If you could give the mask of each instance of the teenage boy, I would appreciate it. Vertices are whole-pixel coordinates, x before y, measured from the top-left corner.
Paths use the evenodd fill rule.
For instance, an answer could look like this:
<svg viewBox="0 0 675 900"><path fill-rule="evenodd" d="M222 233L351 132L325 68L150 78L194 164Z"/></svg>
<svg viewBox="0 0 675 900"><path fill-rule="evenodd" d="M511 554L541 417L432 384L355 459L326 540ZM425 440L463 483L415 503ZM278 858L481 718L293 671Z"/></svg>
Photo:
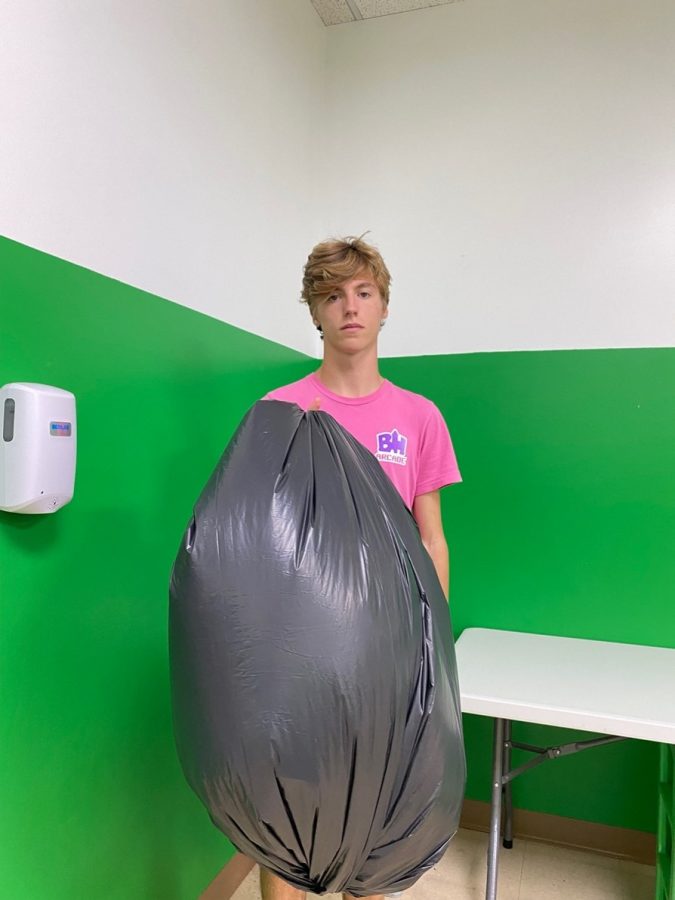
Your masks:
<svg viewBox="0 0 675 900"><path fill-rule="evenodd" d="M323 360L318 370L298 381L274 390L264 398L295 403L303 409L327 411L358 440L372 451L412 512L420 531L421 539L432 560L447 598L449 586L449 556L441 520L440 489L461 479L448 430L437 406L422 396L396 386L379 375L377 338L388 317L390 274L379 252L360 238L348 238L319 243L310 253L304 271L302 299L307 304L314 324L323 339ZM263 900L302 900L304 893L261 867L261 889ZM380 900L379 894L368 900Z"/></svg>

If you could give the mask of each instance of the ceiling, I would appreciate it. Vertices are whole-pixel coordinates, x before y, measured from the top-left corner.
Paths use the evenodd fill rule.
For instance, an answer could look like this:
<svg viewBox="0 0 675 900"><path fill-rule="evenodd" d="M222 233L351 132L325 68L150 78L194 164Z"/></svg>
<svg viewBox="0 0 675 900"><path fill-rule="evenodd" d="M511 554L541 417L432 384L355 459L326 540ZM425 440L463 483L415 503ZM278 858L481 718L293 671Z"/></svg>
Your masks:
<svg viewBox="0 0 675 900"><path fill-rule="evenodd" d="M394 14L457 2L457 0L310 0L325 25L328 26Z"/></svg>

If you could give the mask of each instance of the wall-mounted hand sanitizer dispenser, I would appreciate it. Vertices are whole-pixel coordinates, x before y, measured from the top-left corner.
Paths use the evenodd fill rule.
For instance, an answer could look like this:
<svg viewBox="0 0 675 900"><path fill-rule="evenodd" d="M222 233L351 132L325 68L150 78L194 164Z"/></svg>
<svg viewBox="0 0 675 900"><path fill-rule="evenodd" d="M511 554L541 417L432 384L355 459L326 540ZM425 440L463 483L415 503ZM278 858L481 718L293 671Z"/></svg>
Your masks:
<svg viewBox="0 0 675 900"><path fill-rule="evenodd" d="M54 512L72 499L74 489L76 454L76 416L74 395L68 391L46 385L31 383L11 383L0 388L0 423L2 430L0 437L0 509L11 512L33 514Z"/></svg>

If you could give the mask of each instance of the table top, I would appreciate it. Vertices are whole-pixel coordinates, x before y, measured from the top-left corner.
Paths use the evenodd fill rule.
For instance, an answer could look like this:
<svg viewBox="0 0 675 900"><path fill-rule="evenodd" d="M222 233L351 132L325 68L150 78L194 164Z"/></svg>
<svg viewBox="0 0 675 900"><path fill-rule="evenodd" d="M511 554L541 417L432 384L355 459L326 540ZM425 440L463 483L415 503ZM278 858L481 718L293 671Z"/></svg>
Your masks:
<svg viewBox="0 0 675 900"><path fill-rule="evenodd" d="M675 744L675 649L478 628L467 628L456 643L462 712Z"/></svg>

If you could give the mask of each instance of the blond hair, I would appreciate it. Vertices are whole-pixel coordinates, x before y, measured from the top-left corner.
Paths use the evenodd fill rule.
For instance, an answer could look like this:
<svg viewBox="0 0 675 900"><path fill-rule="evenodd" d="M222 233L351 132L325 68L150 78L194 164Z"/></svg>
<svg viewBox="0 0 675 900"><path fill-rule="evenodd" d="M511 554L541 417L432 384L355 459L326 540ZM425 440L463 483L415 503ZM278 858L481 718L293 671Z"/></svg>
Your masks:
<svg viewBox="0 0 675 900"><path fill-rule="evenodd" d="M370 271L385 304L389 303L389 291L391 276L378 250L364 241L363 236L357 237L350 236L342 239L327 240L316 245L309 254L304 270L301 302L307 303L313 316L316 306L325 299L343 282L352 278L365 269Z"/></svg>

